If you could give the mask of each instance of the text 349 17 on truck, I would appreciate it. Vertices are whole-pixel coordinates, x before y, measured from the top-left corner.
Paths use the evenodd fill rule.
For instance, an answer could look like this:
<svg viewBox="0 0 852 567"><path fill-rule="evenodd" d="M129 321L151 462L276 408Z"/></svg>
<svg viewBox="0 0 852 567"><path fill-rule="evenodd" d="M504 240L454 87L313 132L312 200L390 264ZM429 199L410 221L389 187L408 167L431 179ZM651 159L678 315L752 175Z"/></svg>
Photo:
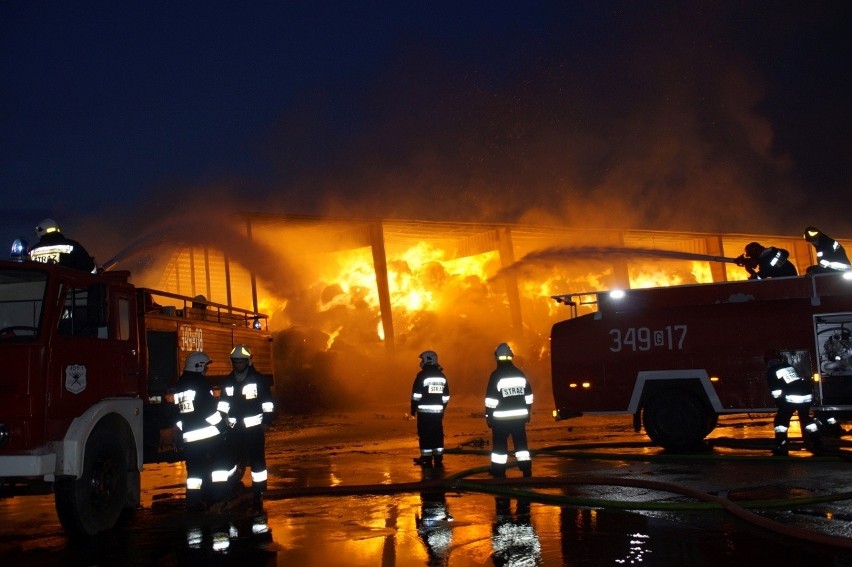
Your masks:
<svg viewBox="0 0 852 567"><path fill-rule="evenodd" d="M719 415L775 411L775 406L766 386L764 353L771 348L780 351L795 366L800 375L814 377L813 412L825 423L852 418L852 271L793 277L555 296L556 300L571 307L574 316L551 327L552 388L555 402L554 417L558 420L589 414L632 414L636 432L643 428L653 442L674 452L700 447L705 437L715 428ZM595 312L576 316L579 305L596 305Z"/></svg>

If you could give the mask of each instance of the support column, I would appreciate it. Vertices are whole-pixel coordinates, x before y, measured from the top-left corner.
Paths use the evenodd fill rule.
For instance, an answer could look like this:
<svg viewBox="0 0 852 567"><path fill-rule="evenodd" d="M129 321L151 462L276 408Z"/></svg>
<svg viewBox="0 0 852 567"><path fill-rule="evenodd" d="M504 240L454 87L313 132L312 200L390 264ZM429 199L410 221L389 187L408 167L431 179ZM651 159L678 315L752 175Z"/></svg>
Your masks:
<svg viewBox="0 0 852 567"><path fill-rule="evenodd" d="M370 224L369 232L372 256L379 300L381 318L387 350L392 353L395 348L395 344L392 309L389 291L389 283L387 271L387 261L384 243L382 222Z"/></svg>
<svg viewBox="0 0 852 567"><path fill-rule="evenodd" d="M519 340L523 338L523 323L517 279L514 273L506 272L503 276L510 311L511 323L516 335ZM515 260L510 228L506 227L501 227L497 229L498 251L500 259L501 268L506 268L514 264Z"/></svg>
<svg viewBox="0 0 852 567"><path fill-rule="evenodd" d="M721 234L716 236L709 236L705 238L707 255L713 256L724 257L724 252ZM727 275L726 264L722 262L709 261L710 269L713 282L727 282Z"/></svg>
<svg viewBox="0 0 852 567"><path fill-rule="evenodd" d="M259 313L258 304L256 278L254 271L249 268L252 302L254 313ZM250 246L252 243L252 230L250 217L247 214L246 219L246 231L247 239Z"/></svg>

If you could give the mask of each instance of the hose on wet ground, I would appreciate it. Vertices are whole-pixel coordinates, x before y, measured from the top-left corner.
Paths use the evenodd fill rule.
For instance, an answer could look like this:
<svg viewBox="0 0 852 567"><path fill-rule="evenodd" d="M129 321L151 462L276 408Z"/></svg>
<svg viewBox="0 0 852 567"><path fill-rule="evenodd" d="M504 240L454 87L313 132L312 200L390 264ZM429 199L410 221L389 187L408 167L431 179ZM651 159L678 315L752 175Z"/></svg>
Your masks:
<svg viewBox="0 0 852 567"><path fill-rule="evenodd" d="M268 496L272 499L337 496L379 495L432 491L478 492L523 499L548 505L610 509L683 512L688 511L723 510L754 525L781 535L822 545L852 550L852 539L821 533L769 519L750 510L764 509L795 509L811 505L852 499L852 492L847 492L801 497L735 502L726 497L697 490L673 483L643 479L617 478L595 475L584 475L568 477L487 478L468 480L472 476L489 473L490 466L469 469L440 478L426 478L418 482L345 486L284 488L268 490ZM533 491L531 487L545 488L564 487L568 485L607 486L619 486L666 492L690 498L695 501L637 501L582 497ZM536 450L534 454L574 458L608 458L624 460L630 455L610 455L599 453L581 453L564 451L574 446L557 446ZM635 455L636 459L648 460L664 457L671 459L693 458L697 455ZM486 451L455 449L447 452L487 454ZM737 457L715 455L716 459ZM755 460L761 457L738 457ZM777 462L779 457L770 457Z"/></svg>

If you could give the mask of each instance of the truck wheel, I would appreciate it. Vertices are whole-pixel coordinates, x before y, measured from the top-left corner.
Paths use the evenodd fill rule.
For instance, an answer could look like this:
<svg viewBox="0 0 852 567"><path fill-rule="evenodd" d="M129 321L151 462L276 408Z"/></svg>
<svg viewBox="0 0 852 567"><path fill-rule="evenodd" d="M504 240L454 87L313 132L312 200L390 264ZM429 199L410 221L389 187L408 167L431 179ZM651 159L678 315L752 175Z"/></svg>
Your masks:
<svg viewBox="0 0 852 567"><path fill-rule="evenodd" d="M125 452L119 439L106 428L97 428L91 435L86 443L83 472L79 479L69 478L58 478L54 485L56 510L61 524L67 533L72 536L90 536L112 528L116 523L124 506L128 472Z"/></svg>
<svg viewBox="0 0 852 567"><path fill-rule="evenodd" d="M667 389L653 394L645 405L643 412L643 424L647 434L653 442L670 451L687 451L701 447L705 435L712 429L710 416L701 402L694 394L681 389Z"/></svg>

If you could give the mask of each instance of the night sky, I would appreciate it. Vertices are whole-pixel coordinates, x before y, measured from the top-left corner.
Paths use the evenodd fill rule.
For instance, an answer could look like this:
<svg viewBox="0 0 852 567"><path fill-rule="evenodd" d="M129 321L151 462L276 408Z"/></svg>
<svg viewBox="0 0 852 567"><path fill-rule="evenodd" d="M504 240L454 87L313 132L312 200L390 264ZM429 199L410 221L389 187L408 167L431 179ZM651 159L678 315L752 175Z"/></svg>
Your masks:
<svg viewBox="0 0 852 567"><path fill-rule="evenodd" d="M30 235L36 222L50 215L102 261L156 226L183 222L195 230L212 230L213 211L249 211L434 220L519 222L550 225L795 234L813 223L835 237L852 236L852 86L852 2L554 2L355 2L50 2L10 0L0 3L0 169L2 241Z"/></svg>

